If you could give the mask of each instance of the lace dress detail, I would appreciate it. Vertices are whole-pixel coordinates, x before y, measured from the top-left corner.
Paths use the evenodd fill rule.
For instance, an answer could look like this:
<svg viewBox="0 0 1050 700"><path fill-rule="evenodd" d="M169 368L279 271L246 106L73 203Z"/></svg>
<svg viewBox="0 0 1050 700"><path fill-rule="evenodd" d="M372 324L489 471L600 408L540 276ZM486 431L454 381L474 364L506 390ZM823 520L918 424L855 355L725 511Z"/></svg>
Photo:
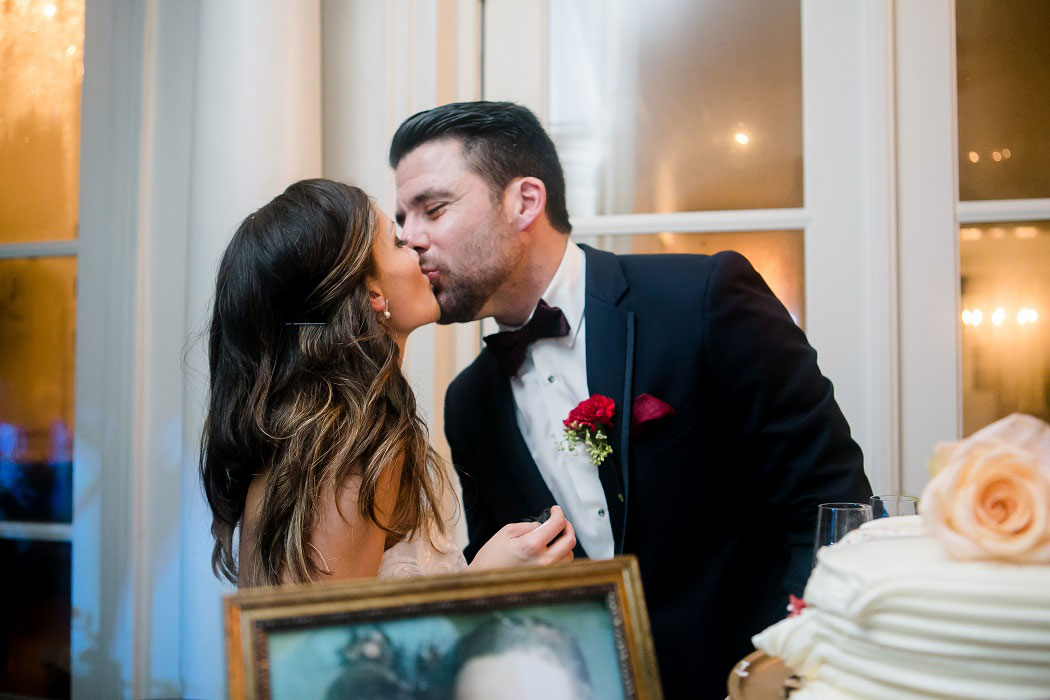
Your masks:
<svg viewBox="0 0 1050 700"><path fill-rule="evenodd" d="M377 578L397 578L459 572L465 570L467 566L463 553L449 538L431 528L431 536L429 540L423 533L417 533L411 537L396 544L386 551L381 559Z"/></svg>

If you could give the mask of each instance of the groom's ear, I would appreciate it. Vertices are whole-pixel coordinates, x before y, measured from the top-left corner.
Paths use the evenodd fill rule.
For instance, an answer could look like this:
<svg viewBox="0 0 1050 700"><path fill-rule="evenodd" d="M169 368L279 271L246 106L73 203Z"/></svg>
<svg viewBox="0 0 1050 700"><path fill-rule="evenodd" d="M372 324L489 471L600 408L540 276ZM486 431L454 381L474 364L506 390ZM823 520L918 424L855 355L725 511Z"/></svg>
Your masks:
<svg viewBox="0 0 1050 700"><path fill-rule="evenodd" d="M509 213L516 228L523 231L529 229L544 212L546 203L546 191L544 183L536 177L527 176L515 179L508 185L509 205Z"/></svg>

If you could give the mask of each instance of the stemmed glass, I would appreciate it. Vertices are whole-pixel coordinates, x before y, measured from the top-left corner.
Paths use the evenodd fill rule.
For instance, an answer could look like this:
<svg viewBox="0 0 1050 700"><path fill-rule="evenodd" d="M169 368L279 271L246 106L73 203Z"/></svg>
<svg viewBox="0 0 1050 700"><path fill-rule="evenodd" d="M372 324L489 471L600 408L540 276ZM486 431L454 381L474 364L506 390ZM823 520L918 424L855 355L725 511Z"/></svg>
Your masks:
<svg viewBox="0 0 1050 700"><path fill-rule="evenodd" d="M874 518L878 518L911 515L917 515L918 498L909 496L887 495L878 495L870 497L870 501L872 508Z"/></svg>
<svg viewBox="0 0 1050 700"><path fill-rule="evenodd" d="M819 505L817 528L815 542L815 551L824 546L831 545L841 540L844 535L864 523L873 519L872 505L857 503L826 503Z"/></svg>

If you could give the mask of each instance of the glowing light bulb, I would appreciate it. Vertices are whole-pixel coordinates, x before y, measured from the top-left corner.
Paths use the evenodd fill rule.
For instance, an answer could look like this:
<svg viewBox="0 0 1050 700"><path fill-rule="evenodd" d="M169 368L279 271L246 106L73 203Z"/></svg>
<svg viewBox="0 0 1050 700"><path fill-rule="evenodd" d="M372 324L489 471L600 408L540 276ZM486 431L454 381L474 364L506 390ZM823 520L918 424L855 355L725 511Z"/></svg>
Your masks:
<svg viewBox="0 0 1050 700"><path fill-rule="evenodd" d="M747 146L750 142L750 137L747 133L742 131L739 131L734 134L734 139L738 144Z"/></svg>
<svg viewBox="0 0 1050 700"><path fill-rule="evenodd" d="M1010 149L1006 148L1005 148L1001 151L1003 159L1008 159L1011 157L1011 153Z"/></svg>
<svg viewBox="0 0 1050 700"><path fill-rule="evenodd" d="M1038 319L1038 314L1033 308L1024 307L1017 312L1017 321L1019 325L1025 325L1031 323L1035 323Z"/></svg>
<svg viewBox="0 0 1050 700"><path fill-rule="evenodd" d="M1002 155L1000 151L993 151L992 156L994 161L998 162L1002 160Z"/></svg>
<svg viewBox="0 0 1050 700"><path fill-rule="evenodd" d="M979 309L973 309L971 312L971 322L973 326L979 326L983 320L983 312Z"/></svg>
<svg viewBox="0 0 1050 700"><path fill-rule="evenodd" d="M57 12L57 8L56 5L50 3L45 5L42 9L43 14L49 19L54 18Z"/></svg>
<svg viewBox="0 0 1050 700"><path fill-rule="evenodd" d="M972 315L970 309L962 310L962 319L963 324L968 326L972 324Z"/></svg>
<svg viewBox="0 0 1050 700"><path fill-rule="evenodd" d="M995 309L992 315L992 322L994 326L1001 326L1004 321L1006 316L1006 312L1001 306Z"/></svg>
<svg viewBox="0 0 1050 700"><path fill-rule="evenodd" d="M974 151L969 151L968 156L969 160L973 163L979 162L980 158L979 154Z"/></svg>

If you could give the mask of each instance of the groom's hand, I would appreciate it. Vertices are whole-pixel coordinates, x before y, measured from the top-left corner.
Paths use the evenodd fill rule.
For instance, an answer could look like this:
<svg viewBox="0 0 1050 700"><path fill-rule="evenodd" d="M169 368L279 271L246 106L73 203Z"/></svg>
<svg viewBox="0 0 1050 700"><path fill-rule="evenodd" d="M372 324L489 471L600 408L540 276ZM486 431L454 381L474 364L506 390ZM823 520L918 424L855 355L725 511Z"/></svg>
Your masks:
<svg viewBox="0 0 1050 700"><path fill-rule="evenodd" d="M510 523L497 532L478 552L468 569L490 569L529 565L542 565L572 561L576 538L572 525L565 517L561 507L553 506L549 520L541 524L534 522Z"/></svg>

